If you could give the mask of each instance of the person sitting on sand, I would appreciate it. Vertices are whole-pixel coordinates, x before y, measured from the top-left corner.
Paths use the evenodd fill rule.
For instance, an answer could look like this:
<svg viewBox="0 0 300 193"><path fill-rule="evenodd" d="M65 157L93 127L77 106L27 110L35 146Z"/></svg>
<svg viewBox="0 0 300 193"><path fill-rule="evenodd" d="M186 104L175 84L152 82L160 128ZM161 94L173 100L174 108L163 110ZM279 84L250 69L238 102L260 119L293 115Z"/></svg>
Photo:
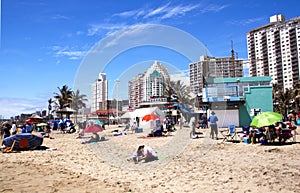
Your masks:
<svg viewBox="0 0 300 193"><path fill-rule="evenodd" d="M50 125L47 125L45 131L41 132L42 136L45 138L47 138L54 139L54 138L50 136L51 130L51 129Z"/></svg>
<svg viewBox="0 0 300 193"><path fill-rule="evenodd" d="M29 124L31 123L27 123L23 126L22 131L22 133L32 133L33 129L33 127Z"/></svg>
<svg viewBox="0 0 300 193"><path fill-rule="evenodd" d="M99 142L100 140L100 135L99 137L98 133L94 132L96 133L93 133L93 135L88 141L82 142L82 144L95 142Z"/></svg>
<svg viewBox="0 0 300 193"><path fill-rule="evenodd" d="M155 127L148 136L150 137L161 136L162 136L163 128L163 126L160 122L160 120L156 120L156 126Z"/></svg>
<svg viewBox="0 0 300 193"><path fill-rule="evenodd" d="M133 159L136 164L144 160L146 162L155 161L153 160L158 160L158 157L156 153L151 147L143 145L141 145L140 147L139 145L137 152L133 154Z"/></svg>
<svg viewBox="0 0 300 193"><path fill-rule="evenodd" d="M255 143L259 142L256 140L260 140L261 137L265 137L264 131L266 130L262 127L263 128L252 128L249 133L249 139L250 139L252 144Z"/></svg>
<svg viewBox="0 0 300 193"><path fill-rule="evenodd" d="M84 136L84 132L80 131L82 132L79 132L77 137L76 138L76 139L81 138L85 137Z"/></svg>

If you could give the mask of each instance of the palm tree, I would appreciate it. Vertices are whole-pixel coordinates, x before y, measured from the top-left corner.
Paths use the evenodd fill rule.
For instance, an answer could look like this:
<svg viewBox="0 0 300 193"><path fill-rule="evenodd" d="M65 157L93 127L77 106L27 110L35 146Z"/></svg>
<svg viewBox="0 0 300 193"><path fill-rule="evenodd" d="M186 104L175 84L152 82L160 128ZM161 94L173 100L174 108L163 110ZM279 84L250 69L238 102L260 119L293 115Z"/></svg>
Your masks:
<svg viewBox="0 0 300 193"><path fill-rule="evenodd" d="M273 84L272 95L273 99L273 103L274 111L280 113L281 113L280 111L282 110L281 105L283 104L281 104L282 88L281 89L280 85L276 84Z"/></svg>
<svg viewBox="0 0 300 193"><path fill-rule="evenodd" d="M75 111L75 122L77 122L77 115L79 110L86 107L85 101L86 102L89 100L85 97L88 97L84 94L80 94L80 91L78 89L74 92L72 92L72 102L71 106Z"/></svg>
<svg viewBox="0 0 300 193"><path fill-rule="evenodd" d="M192 103L189 97L189 95L187 91L187 86L183 84L184 83L179 80L175 82L173 81L171 81L171 84L174 90L175 94L176 98L177 96L178 103L182 104L186 104L191 105Z"/></svg>
<svg viewBox="0 0 300 193"><path fill-rule="evenodd" d="M181 107L185 109L186 105L190 105L192 104L192 100L189 99L189 94L188 94L186 85L185 85L179 80L177 81L168 81L164 83L164 97L165 95L170 106L171 103L177 103L181 104Z"/></svg>
<svg viewBox="0 0 300 193"><path fill-rule="evenodd" d="M52 103L54 103L54 102L51 97L49 100L48 98L48 117L50 120L50 116L52 108Z"/></svg>
<svg viewBox="0 0 300 193"><path fill-rule="evenodd" d="M59 93L53 93L55 94L54 98L55 98L57 102L56 103L57 106L60 110L66 107L70 107L70 106L72 102L72 90L66 85L65 85L61 88L57 87L59 91ZM62 114L61 115L62 117Z"/></svg>
<svg viewBox="0 0 300 193"><path fill-rule="evenodd" d="M293 90L294 106L297 112L300 110L299 108L300 102L300 80L294 85Z"/></svg>
<svg viewBox="0 0 300 193"><path fill-rule="evenodd" d="M169 80L168 78L164 83L163 81L163 95L167 98L167 102L170 103L171 103L172 96L176 95L174 88L173 89L174 82Z"/></svg>
<svg viewBox="0 0 300 193"><path fill-rule="evenodd" d="M284 92L283 89L281 87L276 84L274 85L273 86L273 99L274 111L284 115L287 116L288 112L292 107L294 99L293 96L293 90L291 89L286 89Z"/></svg>
<svg viewBox="0 0 300 193"><path fill-rule="evenodd" d="M183 84L180 80L176 81L171 81L169 80L163 83L164 89L163 95L166 97L167 97L167 101L170 103L175 103L175 102L183 104L191 104L191 102L189 98L189 94L188 94L186 85Z"/></svg>

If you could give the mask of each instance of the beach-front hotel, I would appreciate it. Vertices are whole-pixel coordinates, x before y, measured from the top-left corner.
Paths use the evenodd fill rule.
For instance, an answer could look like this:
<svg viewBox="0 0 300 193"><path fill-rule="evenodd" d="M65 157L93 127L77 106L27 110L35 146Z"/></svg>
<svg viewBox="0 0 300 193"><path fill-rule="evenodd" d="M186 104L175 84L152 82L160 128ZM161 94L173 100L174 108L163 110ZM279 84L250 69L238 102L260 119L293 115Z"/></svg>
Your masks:
<svg viewBox="0 0 300 193"><path fill-rule="evenodd" d="M299 68L300 62L300 16L286 21L284 15L276 15L271 17L270 18L270 23L252 30L247 33L248 55L251 76L272 76L272 83L276 83L281 86L285 89L292 88L294 84L298 82L300 72Z"/></svg>
<svg viewBox="0 0 300 193"><path fill-rule="evenodd" d="M107 92L108 84L105 73L99 73L99 75L98 77L92 85L91 105L91 112L95 112L100 109L107 109L106 105L108 90Z"/></svg>
<svg viewBox="0 0 300 193"><path fill-rule="evenodd" d="M134 108L137 108L153 102L166 104L167 100L164 96L163 91L164 93L164 85L170 78L169 74L167 70L160 62L156 61L155 61L153 65L144 73L139 74L130 81L128 85L129 101L129 105Z"/></svg>

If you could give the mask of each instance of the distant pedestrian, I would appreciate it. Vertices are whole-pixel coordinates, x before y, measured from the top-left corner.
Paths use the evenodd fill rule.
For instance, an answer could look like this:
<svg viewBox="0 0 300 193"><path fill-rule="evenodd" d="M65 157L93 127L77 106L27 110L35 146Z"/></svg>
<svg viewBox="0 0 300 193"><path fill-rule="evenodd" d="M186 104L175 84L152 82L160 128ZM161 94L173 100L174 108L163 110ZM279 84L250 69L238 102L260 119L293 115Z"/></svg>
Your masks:
<svg viewBox="0 0 300 193"><path fill-rule="evenodd" d="M217 125L218 117L216 116L214 111L212 111L210 116L209 117L208 121L210 122L211 132L211 138L214 139L218 139L218 127ZM213 137L215 136L216 138Z"/></svg>
<svg viewBox="0 0 300 193"><path fill-rule="evenodd" d="M202 123L201 126L203 128L207 128L207 117L205 113L201 116Z"/></svg>

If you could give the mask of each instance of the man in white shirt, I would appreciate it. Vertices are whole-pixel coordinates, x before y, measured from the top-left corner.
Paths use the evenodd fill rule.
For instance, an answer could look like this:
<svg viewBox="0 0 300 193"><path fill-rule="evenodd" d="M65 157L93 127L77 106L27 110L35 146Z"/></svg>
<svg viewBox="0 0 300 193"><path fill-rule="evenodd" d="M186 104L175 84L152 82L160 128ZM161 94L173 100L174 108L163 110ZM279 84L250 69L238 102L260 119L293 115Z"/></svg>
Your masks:
<svg viewBox="0 0 300 193"><path fill-rule="evenodd" d="M12 130L11 128L12 132L12 135L15 135L17 132L17 128L16 123L14 120L12 123Z"/></svg>

